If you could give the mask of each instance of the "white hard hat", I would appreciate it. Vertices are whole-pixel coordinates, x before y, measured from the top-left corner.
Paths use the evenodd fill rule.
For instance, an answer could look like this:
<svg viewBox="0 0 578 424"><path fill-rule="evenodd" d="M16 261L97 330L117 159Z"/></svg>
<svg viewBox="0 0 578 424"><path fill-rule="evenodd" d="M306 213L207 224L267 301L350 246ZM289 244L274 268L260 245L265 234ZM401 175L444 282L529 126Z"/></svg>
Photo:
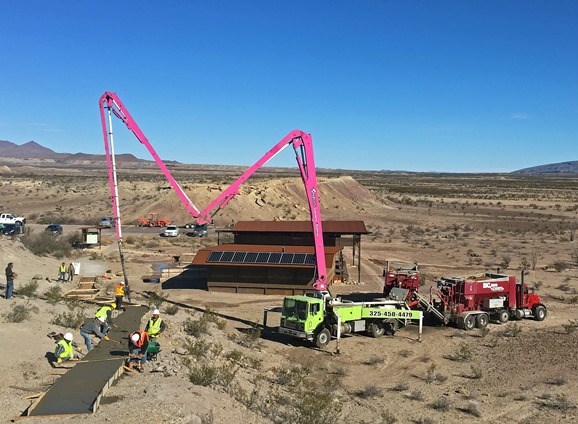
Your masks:
<svg viewBox="0 0 578 424"><path fill-rule="evenodd" d="M125 283L121 281L120 283L121 285L125 285Z"/></svg>
<svg viewBox="0 0 578 424"><path fill-rule="evenodd" d="M72 333L68 332L66 333L65 333L63 337L64 337L64 339L68 341L72 341L73 340L73 336Z"/></svg>
<svg viewBox="0 0 578 424"><path fill-rule="evenodd" d="M133 342L137 342L138 341L140 337L138 333L134 333L131 337L131 339Z"/></svg>
<svg viewBox="0 0 578 424"><path fill-rule="evenodd" d="M152 313L154 315L160 315L160 311L158 309L154 309Z"/></svg>
<svg viewBox="0 0 578 424"><path fill-rule="evenodd" d="M105 322L105 318L101 316L97 318L99 319L98 320L103 323Z"/></svg>

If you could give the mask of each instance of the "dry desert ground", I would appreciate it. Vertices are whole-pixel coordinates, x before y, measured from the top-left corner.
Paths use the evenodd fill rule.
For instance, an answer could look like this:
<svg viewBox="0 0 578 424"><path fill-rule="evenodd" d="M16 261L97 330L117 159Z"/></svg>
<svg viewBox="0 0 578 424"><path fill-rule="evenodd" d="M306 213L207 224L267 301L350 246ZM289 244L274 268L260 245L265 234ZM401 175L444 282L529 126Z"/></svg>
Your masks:
<svg viewBox="0 0 578 424"><path fill-rule="evenodd" d="M281 304L282 297L215 293L194 289L162 290L159 284L143 283L141 276L151 273L153 264L171 262L174 255L193 254L201 247L216 244L216 237L163 239L155 232L128 231L138 217L156 209L179 225L191 220L162 176L152 169L120 171L121 210L127 231L125 247L134 301L159 308L169 327L161 340L162 352L146 373L125 375L109 390L95 415L38 419L28 418L24 422L223 423L447 423L476 422L497 423L576 422L578 398L578 233L578 176L559 176L415 174L323 170L319 173L322 210L324 220L363 220L371 234L362 237L361 280L351 262L351 248L344 248L351 281L333 285L331 294L381 293L383 285L382 270L386 260L417 262L426 281L425 290L441 276L468 276L499 268L506 273L518 276L524 268L526 281L544 300L549 312L545 321L525 320L468 332L450 327L426 326L422 343L417 341L417 327L408 326L393 336L375 339L362 335L345 336L336 355L334 340L324 351L266 332L258 334L264 306ZM7 301L0 298L0 328L2 373L0 422L16 418L32 403L25 397L45 391L59 376L44 356L55 347L47 333L70 331L81 341L75 321L94 314L95 304L54 298L57 267L62 260L80 262L82 276L100 276L111 270L114 278L97 283L103 296L111 296L116 272L121 270L113 233L105 230L102 250L54 250L57 256L30 251L21 238L1 237L2 266L14 261L17 290L25 288L35 276L39 284L34 293ZM109 193L103 168L70 169L17 165L3 168L0 186L1 211L25 215L34 234L40 234L47 223L65 224L65 233L57 239L65 246L80 224L94 225L101 216L110 215ZM215 219L216 228L241 220L305 220L309 216L300 180L291 170L269 169L248 182L239 194ZM197 206L204 206L231 182L237 169L194 169L183 166L174 169L175 175ZM22 322L12 322L16 305L29 314ZM61 290L71 289L76 283L64 283Z"/></svg>

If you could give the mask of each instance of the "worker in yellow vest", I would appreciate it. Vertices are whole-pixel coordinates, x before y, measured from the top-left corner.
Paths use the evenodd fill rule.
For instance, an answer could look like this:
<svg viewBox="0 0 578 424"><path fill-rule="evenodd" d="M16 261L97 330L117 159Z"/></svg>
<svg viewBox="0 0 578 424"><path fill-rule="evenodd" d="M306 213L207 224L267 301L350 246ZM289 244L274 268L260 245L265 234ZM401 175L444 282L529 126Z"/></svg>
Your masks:
<svg viewBox="0 0 578 424"><path fill-rule="evenodd" d="M147 324L144 331L148 334L150 338L155 338L159 336L165 330L166 326L165 322L160 317L160 312L158 309L154 309L152 315Z"/></svg>
<svg viewBox="0 0 578 424"><path fill-rule="evenodd" d="M112 311L116 309L116 303L112 303L109 305L105 305L100 308L96 313L95 318L103 317L105 320L101 325L100 331L105 334L109 332L110 326L113 326L112 317Z"/></svg>
<svg viewBox="0 0 578 424"><path fill-rule="evenodd" d="M67 278L67 271L68 269L64 261L59 268L59 277L58 281L66 282Z"/></svg>
<svg viewBox="0 0 578 424"><path fill-rule="evenodd" d="M125 283L121 281L117 285L115 289L115 295L116 305L117 309L121 310L122 308L122 304L125 293Z"/></svg>
<svg viewBox="0 0 578 424"><path fill-rule="evenodd" d="M56 345L55 352L54 351L58 365L64 361L74 360L79 357L77 355L75 359L73 337L72 333L68 332L64 334L62 339L58 341Z"/></svg>

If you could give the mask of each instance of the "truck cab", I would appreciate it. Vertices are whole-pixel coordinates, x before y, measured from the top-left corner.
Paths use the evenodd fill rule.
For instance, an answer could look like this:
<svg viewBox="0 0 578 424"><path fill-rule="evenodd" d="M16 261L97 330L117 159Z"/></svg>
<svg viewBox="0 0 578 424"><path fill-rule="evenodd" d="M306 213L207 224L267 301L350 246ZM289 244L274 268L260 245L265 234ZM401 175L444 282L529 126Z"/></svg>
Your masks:
<svg viewBox="0 0 578 424"><path fill-rule="evenodd" d="M325 316L325 302L322 298L302 295L300 296L291 296L285 297L282 310L281 317L280 333L289 335L294 337L311 341L314 339L314 334L316 330L324 320Z"/></svg>

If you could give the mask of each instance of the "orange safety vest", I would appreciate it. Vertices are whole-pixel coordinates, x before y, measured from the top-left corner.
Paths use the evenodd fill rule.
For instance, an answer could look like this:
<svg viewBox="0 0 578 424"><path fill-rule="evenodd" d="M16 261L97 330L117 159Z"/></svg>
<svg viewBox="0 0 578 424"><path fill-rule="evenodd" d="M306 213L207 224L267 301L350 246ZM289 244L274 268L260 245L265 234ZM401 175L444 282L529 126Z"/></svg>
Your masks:
<svg viewBox="0 0 578 424"><path fill-rule="evenodd" d="M115 296L124 296L124 286L122 284L118 284L116 287L115 292Z"/></svg>
<svg viewBox="0 0 578 424"><path fill-rule="evenodd" d="M149 340L149 337L147 333L139 329L133 333L130 334L129 338L134 346L140 348L143 346L144 342ZM139 340L136 342L132 342L132 335L134 334L139 334Z"/></svg>

